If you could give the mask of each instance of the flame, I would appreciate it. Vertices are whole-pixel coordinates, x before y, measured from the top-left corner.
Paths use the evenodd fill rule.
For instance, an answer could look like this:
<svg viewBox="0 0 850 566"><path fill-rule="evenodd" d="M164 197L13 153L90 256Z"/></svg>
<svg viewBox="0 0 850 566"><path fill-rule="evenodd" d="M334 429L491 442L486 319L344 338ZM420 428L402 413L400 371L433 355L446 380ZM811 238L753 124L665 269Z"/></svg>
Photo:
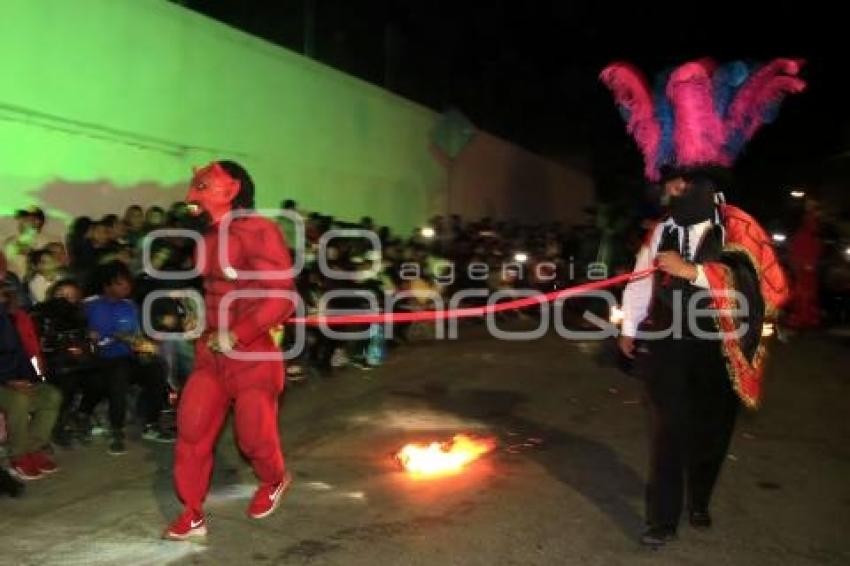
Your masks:
<svg viewBox="0 0 850 566"><path fill-rule="evenodd" d="M415 475L425 476L444 475L456 473L462 470L464 466L496 448L496 440L492 438L475 438L461 434L454 436L450 442L432 442L428 444L406 444L395 456L406 471Z"/></svg>

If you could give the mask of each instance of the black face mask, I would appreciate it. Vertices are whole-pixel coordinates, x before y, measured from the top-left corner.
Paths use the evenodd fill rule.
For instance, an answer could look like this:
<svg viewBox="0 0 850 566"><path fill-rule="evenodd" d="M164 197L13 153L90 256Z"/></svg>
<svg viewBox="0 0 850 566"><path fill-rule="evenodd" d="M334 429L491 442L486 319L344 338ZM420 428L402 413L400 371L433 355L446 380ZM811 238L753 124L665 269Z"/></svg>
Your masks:
<svg viewBox="0 0 850 566"><path fill-rule="evenodd" d="M678 226L690 226L713 218L715 206L714 191L709 187L703 184L692 184L682 195L675 197L670 197L668 205L671 216Z"/></svg>

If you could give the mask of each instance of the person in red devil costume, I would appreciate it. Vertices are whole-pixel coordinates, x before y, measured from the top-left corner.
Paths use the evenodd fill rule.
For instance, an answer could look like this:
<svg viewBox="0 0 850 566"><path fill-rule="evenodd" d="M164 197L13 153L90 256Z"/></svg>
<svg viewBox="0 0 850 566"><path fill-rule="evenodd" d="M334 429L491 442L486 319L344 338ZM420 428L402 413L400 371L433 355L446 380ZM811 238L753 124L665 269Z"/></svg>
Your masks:
<svg viewBox="0 0 850 566"><path fill-rule="evenodd" d="M792 293L786 322L789 327L802 330L817 327L820 323L820 310L818 298L818 273L817 269L823 246L820 239L817 212L813 201L807 201L806 210L800 227L790 239L788 248L789 252L789 260L793 277Z"/></svg>
<svg viewBox="0 0 850 566"><path fill-rule="evenodd" d="M260 483L247 511L250 518L259 519L270 515L277 507L292 478L285 466L278 431L278 398L284 386L284 361L270 335L270 329L283 323L294 310L295 303L286 292L293 289L290 254L281 232L273 222L253 213L254 185L248 173L239 165L230 161L216 161L195 172L186 198L197 218L202 215L209 220L196 258L204 280L206 329L196 343L195 367L182 394L177 414L178 437L175 448L174 485L185 509L163 534L165 539L180 540L205 536L207 531L202 505L208 491L213 463L213 449L226 416L233 406L235 431L240 449L249 460Z"/></svg>

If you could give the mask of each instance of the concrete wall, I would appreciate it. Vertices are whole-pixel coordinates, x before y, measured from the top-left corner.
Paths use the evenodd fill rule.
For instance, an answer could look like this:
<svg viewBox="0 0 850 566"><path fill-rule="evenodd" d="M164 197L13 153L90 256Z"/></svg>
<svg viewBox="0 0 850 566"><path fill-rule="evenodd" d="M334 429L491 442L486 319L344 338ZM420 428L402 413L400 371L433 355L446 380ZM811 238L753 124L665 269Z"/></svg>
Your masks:
<svg viewBox="0 0 850 566"><path fill-rule="evenodd" d="M451 211L466 217L491 216L497 218L512 218L525 222L560 220L567 224L574 224L587 220L583 209L594 201L593 179L583 173L557 164L485 132L478 132L469 144L448 167L449 177L447 200Z"/></svg>
<svg viewBox="0 0 850 566"><path fill-rule="evenodd" d="M256 180L259 204L274 207L285 197L296 198L305 208L354 218L368 213L400 229L414 226L440 206L446 177L428 150L428 134L437 116L432 111L366 83L162 0L5 0L0 27L0 184L2 208L10 210L36 202L61 215L112 213L130 203L170 202L182 194L191 166L227 156L244 163Z"/></svg>
<svg viewBox="0 0 850 566"><path fill-rule="evenodd" d="M295 198L302 208L354 219L366 215L405 233L436 213L459 212L469 217L480 216L573 220L589 196L588 180L483 132L449 167L439 161L429 145L429 135L439 117L435 112L289 51L162 0L4 0L0 28L0 216L36 203L57 219L122 212L128 204L168 204L183 196L192 167L221 157L242 161L256 180L259 207L275 207L284 198ZM0 235L8 233L11 222L0 223ZM63 227L55 225L49 231L60 234Z"/></svg>

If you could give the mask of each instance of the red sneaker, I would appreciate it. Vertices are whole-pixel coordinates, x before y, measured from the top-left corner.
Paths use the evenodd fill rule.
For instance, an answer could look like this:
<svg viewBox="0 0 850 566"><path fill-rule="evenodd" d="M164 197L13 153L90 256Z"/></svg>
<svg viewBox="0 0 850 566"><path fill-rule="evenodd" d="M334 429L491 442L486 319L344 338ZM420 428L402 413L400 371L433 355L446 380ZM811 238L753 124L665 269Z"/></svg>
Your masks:
<svg viewBox="0 0 850 566"><path fill-rule="evenodd" d="M12 459L11 464L10 473L22 481L27 481L36 480L42 478L43 474L30 454Z"/></svg>
<svg viewBox="0 0 850 566"><path fill-rule="evenodd" d="M292 476L287 472L284 476L282 482L276 484L262 485L257 489L247 512L248 516L255 519L262 519L272 514L279 505L285 492L292 481Z"/></svg>
<svg viewBox="0 0 850 566"><path fill-rule="evenodd" d="M30 455L30 459L40 472L44 474L50 474L59 471L59 467L51 457L46 452L40 451L42 452L35 452Z"/></svg>
<svg viewBox="0 0 850 566"><path fill-rule="evenodd" d="M207 536L206 522L203 514L187 509L163 532L162 538L168 540L182 541L197 538L201 538Z"/></svg>

